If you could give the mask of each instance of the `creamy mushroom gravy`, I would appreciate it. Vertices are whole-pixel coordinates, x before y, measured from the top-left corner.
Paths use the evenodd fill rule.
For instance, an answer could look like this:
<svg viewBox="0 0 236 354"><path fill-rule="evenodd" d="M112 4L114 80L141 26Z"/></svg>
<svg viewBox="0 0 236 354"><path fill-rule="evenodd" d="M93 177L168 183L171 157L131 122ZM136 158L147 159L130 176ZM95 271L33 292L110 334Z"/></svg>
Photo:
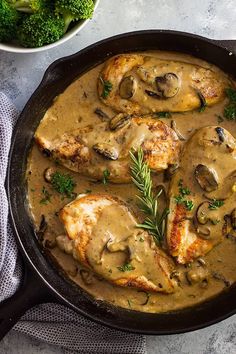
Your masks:
<svg viewBox="0 0 236 354"><path fill-rule="evenodd" d="M157 313L179 309L200 303L218 294L236 281L236 241L226 238L202 259L196 261L189 265L177 265L174 277L178 273L179 286L173 294L149 293L135 289L116 286L88 271L69 255L61 251L56 245L55 237L65 233L58 217L58 211L71 200L64 198L50 187L44 179L44 170L51 166L57 170L71 175L76 183L75 192L79 194L84 193L107 193L117 196L126 202L130 209L137 218L140 214L136 199L137 189L131 184L118 184L95 182L85 177L68 170L45 157L34 144L29 157L27 174L29 207L36 229L39 229L40 223L44 214L48 227L44 233L42 242L50 251L57 263L61 266L72 281L76 283L99 300L107 301L115 305L134 310ZM110 117L114 116L114 111L103 104L99 99L97 92L97 78L103 66L103 63L86 73L70 85L62 94L55 98L53 105L47 111L38 129L47 138L54 138L61 135L65 132L73 129L87 126L88 124L95 125L101 122L100 118L94 112L98 107ZM212 125L219 125L227 129L236 138L236 122L226 120L219 122L219 115L223 116L223 109L228 100L224 101L206 108L204 112L195 111L172 114L171 118L162 118L163 122L169 125L173 119L184 138L189 139L195 131L201 127ZM199 59L177 53L156 51L147 53L162 59L171 59L203 66L219 72L219 69ZM132 224L133 220L126 216L122 219L116 217L116 209L107 210L99 222L99 228L96 232L101 233L102 227L107 225L107 212L112 218L112 229L119 234L120 226L125 222ZM168 183L164 181L164 174L160 173L153 177L154 188L161 183L168 189ZM46 205L41 203L43 186L51 193L50 202ZM109 261L116 265L123 261L123 256L120 252L118 259L116 253L112 253L109 257ZM214 212L220 221L222 226L224 216L227 211L223 207ZM221 160L222 170L227 169L227 160ZM236 192L231 202L232 210L236 205ZM198 277L208 278L207 282L197 282ZM140 241L140 249L145 246L145 242ZM192 162L186 159L186 163L191 164ZM201 161L204 165L204 155Z"/></svg>

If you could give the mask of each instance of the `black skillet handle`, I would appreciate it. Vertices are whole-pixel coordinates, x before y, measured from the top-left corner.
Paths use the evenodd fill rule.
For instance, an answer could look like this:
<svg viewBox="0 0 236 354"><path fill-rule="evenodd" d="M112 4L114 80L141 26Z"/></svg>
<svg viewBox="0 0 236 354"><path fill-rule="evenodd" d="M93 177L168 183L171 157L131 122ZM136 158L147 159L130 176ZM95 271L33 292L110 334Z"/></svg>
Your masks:
<svg viewBox="0 0 236 354"><path fill-rule="evenodd" d="M5 336L16 323L25 312L29 309L35 305L42 303L55 301L55 299L39 277L39 276L34 273L27 267L25 267L24 279L19 289L13 296L0 303L0 340Z"/></svg>
<svg viewBox="0 0 236 354"><path fill-rule="evenodd" d="M234 40L213 40L213 42L219 45L224 48L225 48L235 54L236 54L236 39Z"/></svg>

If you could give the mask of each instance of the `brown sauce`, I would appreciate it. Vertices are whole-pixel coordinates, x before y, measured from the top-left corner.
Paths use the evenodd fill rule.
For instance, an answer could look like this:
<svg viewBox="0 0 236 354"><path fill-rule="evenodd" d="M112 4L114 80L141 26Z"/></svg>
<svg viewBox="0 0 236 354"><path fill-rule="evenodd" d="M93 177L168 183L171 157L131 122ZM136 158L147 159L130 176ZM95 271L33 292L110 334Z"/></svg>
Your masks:
<svg viewBox="0 0 236 354"><path fill-rule="evenodd" d="M114 285L96 275L90 274L90 279L84 280L82 266L71 256L61 251L53 242L57 236L64 233L63 227L58 217L58 211L71 200L67 198L63 198L48 185L43 176L45 169L51 166L72 176L76 183L75 192L79 194L84 193L107 193L117 196L126 202L135 215L139 215L136 196L137 192L135 187L131 184L105 184L93 181L85 177L70 171L50 160L41 153L35 144L29 157L27 178L28 182L28 194L30 211L37 230L40 224L42 215L45 215L48 226L45 236L45 240L49 240L54 245L50 252L60 265L72 280L99 300L107 301L115 305L134 310L157 313L179 309L197 304L217 295L229 285L236 281L236 242L226 238L204 257L204 266L197 261L188 266L179 265L175 268L179 274L181 284L173 294L147 293L131 288L124 288ZM62 94L55 98L53 105L49 108L40 124L38 130L48 139L55 138L68 131L86 126L90 124L95 125L102 122L94 112L96 108L102 109L111 118L115 113L99 100L97 92L97 78L103 66L99 65L72 83ZM225 128L236 138L236 122L225 120L219 123L219 115L223 117L223 109L227 101L225 100L212 106L206 108L204 112L194 111L172 115L172 119L162 118L166 124L170 125L170 120L174 119L179 130L186 139L190 138L195 131L201 127L212 125L219 125ZM163 59L171 59L203 66L219 72L214 66L195 58L182 54L156 51L148 54ZM211 277L206 285L190 284L186 277L186 271L193 270L199 267L206 267L208 272L221 275L217 278ZM110 217L114 219L113 228L119 228L120 220L116 220L116 209L105 210L96 233L102 233L102 229ZM49 204L45 205L41 203L43 186L51 193ZM154 176L154 186L164 182L163 173L159 173L158 176ZM124 215L124 222L133 227L133 220ZM117 258L111 262L121 263L123 255L119 253ZM94 257L93 247L100 246L92 243L89 256ZM227 161L222 161L222 171L227 168ZM222 219L225 211L223 207L220 215ZM231 201L236 204L235 196ZM110 262L109 257L106 262Z"/></svg>

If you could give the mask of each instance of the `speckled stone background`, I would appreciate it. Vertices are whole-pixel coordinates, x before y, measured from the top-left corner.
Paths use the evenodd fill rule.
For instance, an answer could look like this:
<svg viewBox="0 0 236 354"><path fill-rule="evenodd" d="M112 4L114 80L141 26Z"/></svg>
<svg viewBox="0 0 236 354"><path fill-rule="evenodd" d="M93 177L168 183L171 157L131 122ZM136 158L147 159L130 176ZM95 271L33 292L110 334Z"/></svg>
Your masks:
<svg viewBox="0 0 236 354"><path fill-rule="evenodd" d="M173 29L190 32L217 39L236 39L236 0L101 0L93 20L74 38L60 47L42 53L25 55L0 52L0 90L6 93L14 102L19 110L22 109L31 94L38 85L47 66L56 59L73 53L101 39L123 32L142 29ZM147 337L147 354L236 354L236 315L223 322L205 329L190 333L170 336ZM64 352L59 348L52 347L20 334L11 331L0 344L0 354L60 354Z"/></svg>

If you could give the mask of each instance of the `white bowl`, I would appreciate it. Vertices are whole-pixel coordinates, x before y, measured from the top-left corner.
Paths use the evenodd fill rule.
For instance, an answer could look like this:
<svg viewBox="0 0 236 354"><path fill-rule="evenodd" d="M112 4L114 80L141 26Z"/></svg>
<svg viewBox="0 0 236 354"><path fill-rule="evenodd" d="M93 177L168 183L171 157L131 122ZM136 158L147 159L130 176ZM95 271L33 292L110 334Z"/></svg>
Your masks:
<svg viewBox="0 0 236 354"><path fill-rule="evenodd" d="M3 50L8 52L19 53L34 53L39 52L53 48L65 42L71 38L75 35L88 23L89 19L85 20L82 20L77 23L72 29L65 33L65 34L62 38L55 42L41 47L33 48L27 48L11 43L0 43L0 50ZM95 11L97 7L100 0L94 0L94 11Z"/></svg>

